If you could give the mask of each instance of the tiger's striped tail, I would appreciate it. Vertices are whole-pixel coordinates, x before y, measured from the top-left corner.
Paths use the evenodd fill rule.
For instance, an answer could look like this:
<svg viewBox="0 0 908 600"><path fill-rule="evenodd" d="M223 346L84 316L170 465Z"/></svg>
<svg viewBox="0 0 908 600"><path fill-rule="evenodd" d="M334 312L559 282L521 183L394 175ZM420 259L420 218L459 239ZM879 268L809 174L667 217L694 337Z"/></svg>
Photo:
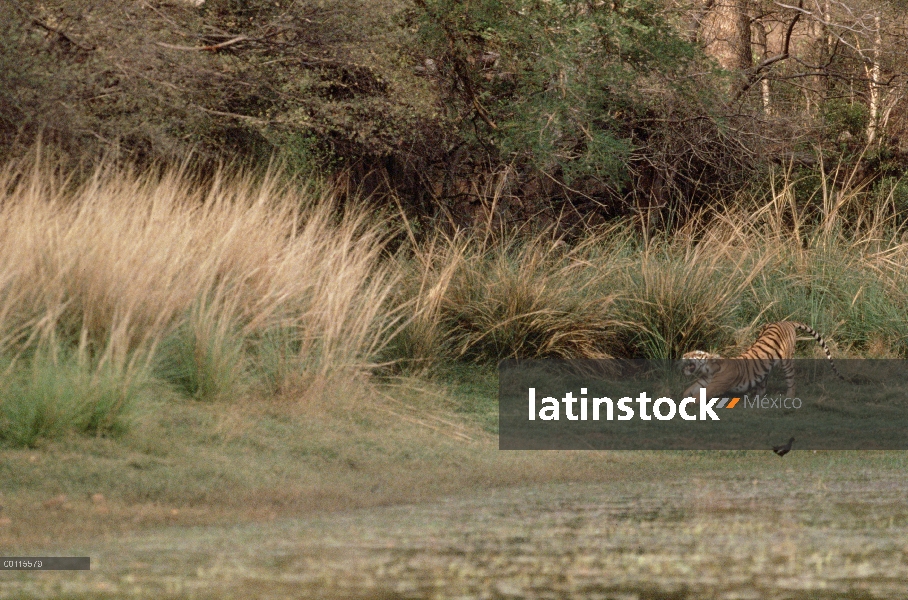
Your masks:
<svg viewBox="0 0 908 600"><path fill-rule="evenodd" d="M833 371L840 380L844 381L848 381L838 370L834 363L833 359L826 343L822 336L815 330L806 324L792 321L793 326L797 329L810 334L821 347L825 354Z"/></svg>

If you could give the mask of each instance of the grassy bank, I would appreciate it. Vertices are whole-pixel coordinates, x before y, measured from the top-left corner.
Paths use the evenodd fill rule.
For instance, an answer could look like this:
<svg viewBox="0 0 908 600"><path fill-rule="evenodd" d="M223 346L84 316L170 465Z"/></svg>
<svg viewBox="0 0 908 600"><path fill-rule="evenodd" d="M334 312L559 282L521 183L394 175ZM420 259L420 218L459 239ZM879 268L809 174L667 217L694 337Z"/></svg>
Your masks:
<svg viewBox="0 0 908 600"><path fill-rule="evenodd" d="M750 343L761 324L780 319L801 319L823 332L839 356L904 356L907 351L908 249L890 196L819 188L808 204L795 199L796 181L781 179L762 194L735 199L738 210L715 210L682 230L644 241L631 222L620 222L567 239L554 238L551 231L430 233L417 238L407 224L371 211L368 202L339 207L328 190L285 183L277 176L221 172L201 182L184 171L138 173L109 165L77 182L37 154L31 160L7 164L0 174L0 370L0 440L9 447L33 447L71 432L121 438L151 398L168 397L228 405L277 398L299 403L355 379L367 386L376 368L385 381L400 375L442 379L463 364L492 366L504 357L674 357L695 348L733 352Z"/></svg>
<svg viewBox="0 0 908 600"><path fill-rule="evenodd" d="M171 526L190 527L267 521L314 513L429 501L441 496L480 493L495 487L581 480L606 481L613 473L594 452L551 452L544 455L498 451L495 371L469 369L470 385L443 385L403 378L379 387L356 380L310 392L304 402L287 398L229 403L203 403L176 395L148 398L133 410L129 433L117 439L71 435L43 441L37 449L4 449L0 457L0 549L23 551L102 539L114 540L125 533ZM626 453L619 463L629 465L633 457Z"/></svg>
<svg viewBox="0 0 908 600"><path fill-rule="evenodd" d="M695 347L732 353L751 342L760 324L788 317L810 323L830 340L835 356L905 357L908 252L890 197L819 189L812 204L795 202L791 180L735 203L751 210L716 210L684 230L644 241L630 221L560 239L547 232L414 233L406 223L373 211L367 202L339 207L328 191L286 183L279 177L224 172L202 181L182 171L140 173L110 166L78 180L39 159L6 165L0 174L0 441L4 448L0 465L0 540L4 546L43 543L58 535L93 535L169 523L187 525L412 501L483 487L609 477L596 453L497 453L496 360L506 357L674 357Z"/></svg>

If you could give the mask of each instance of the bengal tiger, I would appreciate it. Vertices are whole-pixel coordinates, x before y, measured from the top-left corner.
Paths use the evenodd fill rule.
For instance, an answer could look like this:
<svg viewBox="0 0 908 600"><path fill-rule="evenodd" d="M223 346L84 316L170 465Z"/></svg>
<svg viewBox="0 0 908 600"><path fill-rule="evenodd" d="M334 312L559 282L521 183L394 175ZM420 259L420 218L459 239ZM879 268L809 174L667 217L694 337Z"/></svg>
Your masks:
<svg viewBox="0 0 908 600"><path fill-rule="evenodd" d="M738 393L753 389L756 395L765 395L768 376L773 367L780 365L786 377L787 388L786 397L794 397L795 389L793 359L798 330L809 333L823 349L833 371L840 379L845 380L834 364L831 354L822 336L806 324L790 321L783 321L765 325L761 330L756 341L739 356L724 360L720 355L697 350L687 353L682 356L682 372L687 376L698 374L700 378L683 393L685 397L693 396L701 387L706 388L706 398L713 398L727 392Z"/></svg>

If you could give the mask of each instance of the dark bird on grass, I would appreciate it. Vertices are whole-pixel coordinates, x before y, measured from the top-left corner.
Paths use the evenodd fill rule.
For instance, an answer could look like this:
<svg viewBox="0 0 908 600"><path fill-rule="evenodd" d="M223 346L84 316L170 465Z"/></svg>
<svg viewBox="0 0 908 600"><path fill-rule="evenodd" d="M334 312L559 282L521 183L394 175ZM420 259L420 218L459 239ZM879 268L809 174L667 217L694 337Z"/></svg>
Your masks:
<svg viewBox="0 0 908 600"><path fill-rule="evenodd" d="M792 436L786 444L773 447L773 451L779 456L781 457L788 453L792 449L792 445L795 440Z"/></svg>

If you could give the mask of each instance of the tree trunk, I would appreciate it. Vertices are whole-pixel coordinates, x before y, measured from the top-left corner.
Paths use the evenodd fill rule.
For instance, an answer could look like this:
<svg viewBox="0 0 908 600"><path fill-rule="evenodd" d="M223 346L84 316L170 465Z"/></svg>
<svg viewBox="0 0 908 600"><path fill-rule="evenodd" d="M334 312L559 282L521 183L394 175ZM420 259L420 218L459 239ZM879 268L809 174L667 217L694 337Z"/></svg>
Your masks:
<svg viewBox="0 0 908 600"><path fill-rule="evenodd" d="M882 40L881 39L881 18L879 10L874 14L874 26L875 26L873 47L872 52L872 64L866 68L869 81L869 113L866 134L868 145L873 143L877 139L880 102L880 57Z"/></svg>
<svg viewBox="0 0 908 600"><path fill-rule="evenodd" d="M757 41L757 45L762 48L762 55L761 59L765 61L770 55L766 29L765 25L761 19L754 19L754 29L756 33ZM768 77L764 74L761 79L761 94L764 112L767 115L772 115L772 110L770 84Z"/></svg>
<svg viewBox="0 0 908 600"><path fill-rule="evenodd" d="M739 90L746 85L746 71L753 66L750 9L751 0L717 0L712 9L703 22L703 39L707 53L716 58L723 68L742 75L733 87Z"/></svg>

